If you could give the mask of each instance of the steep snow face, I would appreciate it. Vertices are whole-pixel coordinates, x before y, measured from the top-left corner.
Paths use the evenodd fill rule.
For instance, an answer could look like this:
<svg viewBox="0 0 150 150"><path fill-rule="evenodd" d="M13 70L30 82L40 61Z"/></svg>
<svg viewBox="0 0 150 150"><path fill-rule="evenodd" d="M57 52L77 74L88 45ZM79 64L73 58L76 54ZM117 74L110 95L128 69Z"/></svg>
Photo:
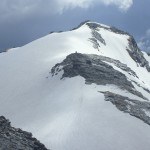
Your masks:
<svg viewBox="0 0 150 150"><path fill-rule="evenodd" d="M145 102L149 102L150 96L150 73L147 68L150 62L149 57L145 54L140 53L134 44L130 46L130 36L126 33L111 27L95 23L89 22L72 31L57 33L53 33L19 48L10 50L8 52L0 54L0 104L0 114L8 118L12 121L13 126L19 127L30 132L50 149L57 150L78 150L82 149L93 150L101 149L106 150L127 150L142 150L140 149L149 150L150 144L149 142L150 138L150 126L139 119L126 113L119 110L113 104L112 106L113 101L106 101L106 92L108 91L117 95L121 95L128 100L128 106L130 101L127 99L142 101L145 105ZM101 56L100 60L105 63L104 68L108 65L116 73L120 72L132 86L133 90L139 92L143 97L139 95L135 95L131 92L112 83L106 84L100 84L90 82L89 84L85 84L86 78L80 74L76 74L78 76L61 78L65 72L61 64L53 77L51 73L51 70L56 64L64 61L71 53L93 54L97 56ZM148 114L149 110L143 110ZM140 58L141 61L136 61Z"/></svg>

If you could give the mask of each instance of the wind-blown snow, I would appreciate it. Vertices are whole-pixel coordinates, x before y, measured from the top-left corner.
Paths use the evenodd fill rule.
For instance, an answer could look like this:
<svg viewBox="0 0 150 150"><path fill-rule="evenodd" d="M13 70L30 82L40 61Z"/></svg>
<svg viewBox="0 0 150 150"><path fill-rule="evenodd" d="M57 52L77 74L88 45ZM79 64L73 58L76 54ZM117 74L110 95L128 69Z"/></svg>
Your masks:
<svg viewBox="0 0 150 150"><path fill-rule="evenodd" d="M106 150L149 150L150 144L150 126L149 126L140 120L117 110L111 103L104 100L104 95L97 91L116 91L116 93L121 93L126 96L133 97L133 95L119 89L112 85L107 86L90 85L86 85L84 79L80 77L75 77L73 78L60 80L62 72L58 76L52 77L49 74L52 67L57 63L62 61L65 57L71 53L79 52L81 53L103 55L118 60L134 70L139 78L136 81L145 87L150 89L150 74L145 68L139 67L129 55L125 48L128 46L128 36L114 33L102 28L98 31L105 40L106 42L106 46L100 43L100 51L93 48L92 43L88 40L91 36L91 30L85 25L76 30L60 33L54 33L30 43L20 48L14 49L0 55L0 104L0 114L10 119L13 125L28 131L32 132L34 136L40 140L49 148L53 150L95 150L99 149ZM136 88L146 95L143 90L135 85ZM135 78L123 73L131 80ZM146 97L149 97L148 92ZM149 58L144 55L147 59Z"/></svg>

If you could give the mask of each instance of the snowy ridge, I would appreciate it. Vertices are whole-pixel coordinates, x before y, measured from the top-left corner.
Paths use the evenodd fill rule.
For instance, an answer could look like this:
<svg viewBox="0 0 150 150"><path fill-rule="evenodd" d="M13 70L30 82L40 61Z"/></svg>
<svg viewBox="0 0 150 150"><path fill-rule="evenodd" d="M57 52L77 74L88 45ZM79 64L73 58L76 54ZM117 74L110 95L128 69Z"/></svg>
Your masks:
<svg viewBox="0 0 150 150"><path fill-rule="evenodd" d="M99 149L106 150L149 150L150 144L149 142L150 138L150 108L150 58L145 52L141 52L132 36L127 33L112 27L93 22L84 22L77 28L71 31L51 34L30 43L22 47L0 54L0 100L1 104L0 109L0 114L10 119L13 125L27 131L32 132L35 137L45 144L47 148L54 150L95 150Z"/></svg>

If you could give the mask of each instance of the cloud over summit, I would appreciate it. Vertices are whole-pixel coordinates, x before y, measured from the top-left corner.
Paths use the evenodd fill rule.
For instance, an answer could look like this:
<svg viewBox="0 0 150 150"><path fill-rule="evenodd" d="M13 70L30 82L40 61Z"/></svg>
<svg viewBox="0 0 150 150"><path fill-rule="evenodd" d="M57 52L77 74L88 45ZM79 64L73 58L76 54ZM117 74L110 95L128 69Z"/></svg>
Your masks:
<svg viewBox="0 0 150 150"><path fill-rule="evenodd" d="M118 7L120 10L127 11L133 4L133 0L63 0L59 1L61 0L56 0L58 4L61 4L59 5L63 7L61 8L66 7L76 7L87 8L93 5L98 4L110 5L114 5Z"/></svg>
<svg viewBox="0 0 150 150"><path fill-rule="evenodd" d="M138 46L143 50L149 52L150 52L150 29L148 29L143 37L142 36L139 42L138 41Z"/></svg>
<svg viewBox="0 0 150 150"><path fill-rule="evenodd" d="M95 5L107 5L105 6L113 5L120 9L122 11L127 11L133 4L133 0L43 0L45 1L41 0L1 0L0 11L0 16L4 19L10 17L8 16L18 15L18 14L22 15L26 15L31 14L36 12L39 13L47 13L51 14L62 13L68 9L73 9L77 7L80 8L84 8L86 9Z"/></svg>

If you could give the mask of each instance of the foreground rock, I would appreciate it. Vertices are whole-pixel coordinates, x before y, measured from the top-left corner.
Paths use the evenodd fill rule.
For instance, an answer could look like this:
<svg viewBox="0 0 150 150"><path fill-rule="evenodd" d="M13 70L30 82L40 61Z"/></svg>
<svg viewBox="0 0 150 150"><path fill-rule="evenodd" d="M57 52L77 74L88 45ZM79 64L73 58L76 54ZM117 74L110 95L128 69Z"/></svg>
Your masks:
<svg viewBox="0 0 150 150"><path fill-rule="evenodd" d="M11 126L11 125L8 119L7 121L5 118L6 117L0 116L0 150L46 150L48 149L35 138L33 138L31 133L20 130L22 129L17 129Z"/></svg>

